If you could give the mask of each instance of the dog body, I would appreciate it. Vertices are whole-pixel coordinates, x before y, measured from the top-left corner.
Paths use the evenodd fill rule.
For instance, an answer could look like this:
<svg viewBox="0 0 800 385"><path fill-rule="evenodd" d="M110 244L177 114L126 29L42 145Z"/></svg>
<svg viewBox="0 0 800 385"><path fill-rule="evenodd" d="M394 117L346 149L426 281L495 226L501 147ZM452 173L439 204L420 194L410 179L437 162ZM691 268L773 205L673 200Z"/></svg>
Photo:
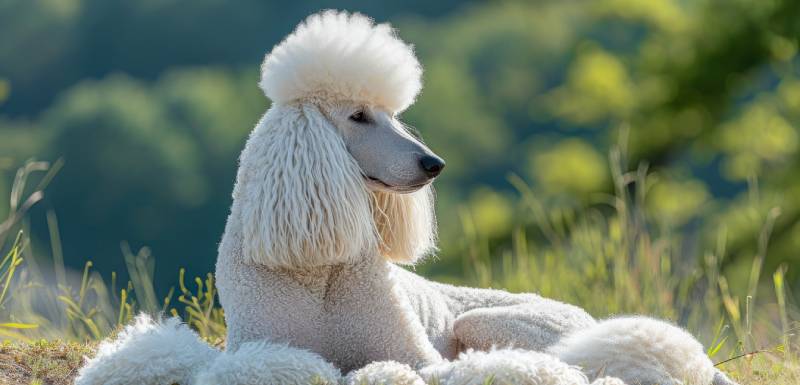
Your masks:
<svg viewBox="0 0 800 385"><path fill-rule="evenodd" d="M396 116L412 104L421 87L421 68L410 46L402 42L387 24L376 25L363 15L329 11L310 17L265 57L260 85L273 103L252 132L241 155L230 214L219 250L216 276L228 330L226 352L213 350L176 319L158 323L142 315L116 339L104 342L76 379L76 385L166 384L213 385L277 384L420 385L427 383L466 385L493 383L499 385L617 385L728 385L732 382L714 368L700 344L686 332L667 323L640 317L619 318L598 322L577 307L531 294L512 294L498 290L457 287L428 281L397 265L410 265L435 250L436 228L431 183L442 170L445 163L400 121Z"/></svg>
<svg viewBox="0 0 800 385"><path fill-rule="evenodd" d="M413 311L406 295L394 285L398 268L376 260L299 270L276 270L234 262L221 264L217 270L221 301L232 305L225 316L228 326L228 349L236 349L244 343L263 340L290 345L317 353L343 371L358 369L372 362L394 360L420 367L440 361L441 356L428 339L422 324ZM448 342L445 338L438 338L438 343L445 349ZM439 313L447 307L440 307L435 309ZM381 321L392 320L388 324Z"/></svg>
<svg viewBox="0 0 800 385"><path fill-rule="evenodd" d="M543 352L569 332L594 325L595 321L581 309L532 294L511 294L497 290L458 287L432 282L374 256L361 262L300 270L272 269L237 262L235 254L220 255L217 273L220 298L226 309L228 329L228 349L235 349L245 342L264 340L287 344L316 352L345 372L361 368L372 362L394 360L419 368L447 359L454 360L462 349L488 350L493 346L510 346ZM492 320L491 311L503 316Z"/></svg>

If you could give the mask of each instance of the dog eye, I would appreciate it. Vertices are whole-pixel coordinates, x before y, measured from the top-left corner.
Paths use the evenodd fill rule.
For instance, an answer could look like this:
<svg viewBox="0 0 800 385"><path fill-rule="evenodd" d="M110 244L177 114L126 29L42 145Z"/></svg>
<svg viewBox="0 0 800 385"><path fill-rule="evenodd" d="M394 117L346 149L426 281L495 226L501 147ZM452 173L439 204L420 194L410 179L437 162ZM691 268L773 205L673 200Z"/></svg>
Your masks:
<svg viewBox="0 0 800 385"><path fill-rule="evenodd" d="M364 111L359 110L351 115L349 118L352 121L359 123L367 123L368 121L367 117Z"/></svg>

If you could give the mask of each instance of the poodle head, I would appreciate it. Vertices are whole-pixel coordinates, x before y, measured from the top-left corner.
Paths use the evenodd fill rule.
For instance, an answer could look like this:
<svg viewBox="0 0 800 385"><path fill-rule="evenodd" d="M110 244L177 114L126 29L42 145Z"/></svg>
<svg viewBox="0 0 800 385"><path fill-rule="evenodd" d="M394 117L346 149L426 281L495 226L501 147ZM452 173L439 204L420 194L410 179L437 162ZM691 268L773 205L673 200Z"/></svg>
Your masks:
<svg viewBox="0 0 800 385"><path fill-rule="evenodd" d="M396 117L412 103L420 89L421 68L410 46L402 42L387 24L376 25L364 15L327 11L310 17L265 57L260 85L273 104L251 135L242 156L234 197L239 203L244 260L274 267L297 268L353 262L377 253L394 262L411 263L434 249L436 234L431 183L444 167L444 162Z"/></svg>

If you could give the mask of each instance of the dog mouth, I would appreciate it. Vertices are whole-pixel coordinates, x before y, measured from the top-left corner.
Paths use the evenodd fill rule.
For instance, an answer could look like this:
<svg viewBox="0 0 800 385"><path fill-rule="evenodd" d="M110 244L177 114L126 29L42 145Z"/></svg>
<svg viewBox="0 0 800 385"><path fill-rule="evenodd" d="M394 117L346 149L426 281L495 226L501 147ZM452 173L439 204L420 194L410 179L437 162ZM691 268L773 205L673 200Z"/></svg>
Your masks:
<svg viewBox="0 0 800 385"><path fill-rule="evenodd" d="M404 186L397 186L391 185L381 180L381 179L364 174L361 174L369 187L374 190L390 192L397 193L411 193L417 191L430 183L433 179L429 179L422 183L412 185Z"/></svg>

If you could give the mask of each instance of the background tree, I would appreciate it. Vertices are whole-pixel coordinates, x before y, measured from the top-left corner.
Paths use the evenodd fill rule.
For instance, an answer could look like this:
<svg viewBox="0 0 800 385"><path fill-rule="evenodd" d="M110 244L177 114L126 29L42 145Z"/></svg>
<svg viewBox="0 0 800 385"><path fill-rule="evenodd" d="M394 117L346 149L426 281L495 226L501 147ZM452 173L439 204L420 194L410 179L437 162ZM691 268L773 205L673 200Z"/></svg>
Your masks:
<svg viewBox="0 0 800 385"><path fill-rule="evenodd" d="M752 1L602 0L589 2L527 1L460 2L456 1L364 1L293 3L266 1L177 0L128 2L103 0L37 1L13 0L0 4L0 154L1 182L28 157L66 160L40 209L58 213L67 264L77 268L89 257L102 272L123 270L119 241L150 246L157 257L157 284L169 286L179 265L188 267L191 275L211 270L229 205L237 157L246 136L268 104L256 85L260 59L307 14L328 6L364 11L381 21L392 20L403 37L414 44L425 67L425 88L418 102L404 116L449 163L438 185L442 231L441 261L431 274L463 278L464 218L470 216L496 256L512 246L512 228L529 226L508 174L521 175L553 216L609 213L605 195L615 190L607 154L625 132L630 167L645 163L652 173L645 206L660 226L698 235L684 247L686 264L699 264L700 251L713 246L723 234L728 245L724 271L733 279L746 279L750 256L758 252L758 234L772 207L780 207L764 269L772 272L779 264L798 261L800 246L800 154L798 150L800 91L797 50L800 45L800 2L789 0ZM42 242L48 238L46 224L35 219L31 226ZM789 269L789 285L800 295L800 271ZM9 187L0 183L0 195L7 195Z"/></svg>

